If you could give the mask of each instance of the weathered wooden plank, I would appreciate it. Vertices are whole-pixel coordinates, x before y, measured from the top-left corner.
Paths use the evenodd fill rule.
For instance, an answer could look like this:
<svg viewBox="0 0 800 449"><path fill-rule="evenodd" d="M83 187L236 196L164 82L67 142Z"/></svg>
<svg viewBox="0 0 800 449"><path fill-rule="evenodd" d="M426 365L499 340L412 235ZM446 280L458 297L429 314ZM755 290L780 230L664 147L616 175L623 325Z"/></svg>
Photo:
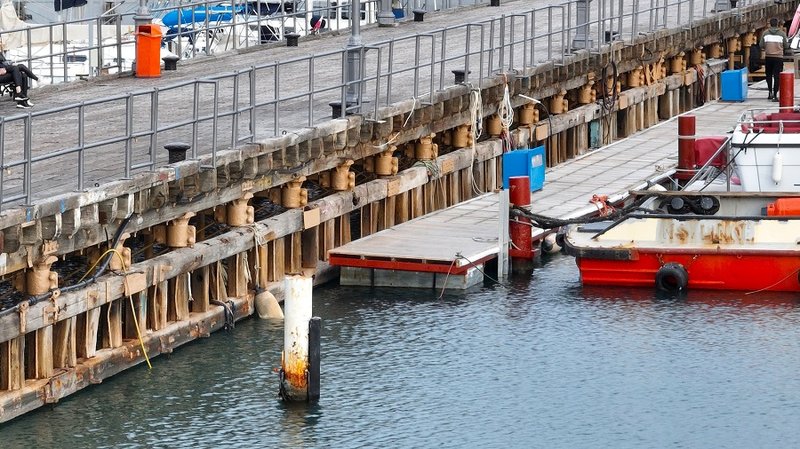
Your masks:
<svg viewBox="0 0 800 449"><path fill-rule="evenodd" d="M74 367L77 361L76 342L76 317L72 317L57 323L53 325L53 366L56 368L65 368Z"/></svg>
<svg viewBox="0 0 800 449"><path fill-rule="evenodd" d="M322 228L321 225L302 231L302 268L316 268L319 260L319 253L320 249L319 244L319 234Z"/></svg>
<svg viewBox="0 0 800 449"><path fill-rule="evenodd" d="M211 271L209 266L204 266L192 271L191 275L192 289L192 294L193 300L191 304L191 313L202 313L208 311L210 303L210 273Z"/></svg>
<svg viewBox="0 0 800 449"><path fill-rule="evenodd" d="M77 347L77 356L80 358L91 358L95 356L97 348L97 343L99 331L100 315L101 309L99 307L89 310L84 313L77 315L76 320L77 331L76 335Z"/></svg>
<svg viewBox="0 0 800 449"><path fill-rule="evenodd" d="M24 386L25 382L25 372L24 368L25 352L25 336L0 343L0 390L18 390Z"/></svg>

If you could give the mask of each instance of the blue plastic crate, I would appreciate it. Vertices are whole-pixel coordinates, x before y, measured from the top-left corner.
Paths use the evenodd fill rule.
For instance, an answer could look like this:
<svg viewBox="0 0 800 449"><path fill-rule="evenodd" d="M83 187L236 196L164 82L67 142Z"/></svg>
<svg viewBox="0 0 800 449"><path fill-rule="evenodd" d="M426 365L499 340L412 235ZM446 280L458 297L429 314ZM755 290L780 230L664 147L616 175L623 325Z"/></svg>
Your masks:
<svg viewBox="0 0 800 449"><path fill-rule="evenodd" d="M746 100L748 95L748 87L747 83L748 79L748 72L746 68L743 68L738 70L728 70L721 73L721 100L724 101L741 102Z"/></svg>
<svg viewBox="0 0 800 449"><path fill-rule="evenodd" d="M503 155L503 189L509 189L509 178L513 176L528 176L530 180L530 185L531 191L542 190L545 179L546 159L544 146L540 146L532 149L522 149L514 150Z"/></svg>

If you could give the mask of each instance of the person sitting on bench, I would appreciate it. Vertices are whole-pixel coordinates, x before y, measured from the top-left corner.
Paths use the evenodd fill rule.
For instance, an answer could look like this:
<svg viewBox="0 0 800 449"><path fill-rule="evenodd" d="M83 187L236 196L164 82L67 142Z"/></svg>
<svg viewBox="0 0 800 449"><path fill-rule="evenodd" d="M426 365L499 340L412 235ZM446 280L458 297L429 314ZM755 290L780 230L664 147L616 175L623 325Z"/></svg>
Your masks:
<svg viewBox="0 0 800 449"><path fill-rule="evenodd" d="M3 58L0 62L0 84L12 82L15 84L15 90L13 94L13 98L17 103L17 108L29 108L34 105L29 99L27 94L28 86L28 78L38 81L38 77L24 64L11 64Z"/></svg>

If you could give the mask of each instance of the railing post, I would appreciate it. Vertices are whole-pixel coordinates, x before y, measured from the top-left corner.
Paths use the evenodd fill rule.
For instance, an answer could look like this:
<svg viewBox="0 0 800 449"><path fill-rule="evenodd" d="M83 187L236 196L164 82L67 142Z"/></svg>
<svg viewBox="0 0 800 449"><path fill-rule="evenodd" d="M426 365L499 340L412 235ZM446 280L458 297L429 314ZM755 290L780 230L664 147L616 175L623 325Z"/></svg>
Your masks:
<svg viewBox="0 0 800 449"><path fill-rule="evenodd" d="M592 0L577 0L576 11L576 24L577 28L575 36L572 42L572 49L575 50L592 48L592 40L589 36L589 5Z"/></svg>
<svg viewBox="0 0 800 449"><path fill-rule="evenodd" d="M349 104L360 104L360 94L361 92L360 83L356 84L357 79L361 73L361 63L362 49L360 48L363 44L360 32L360 17L361 13L360 8L361 3L360 0L351 0L350 20L351 30L350 36L347 45L347 62L346 75L347 91L345 103L342 107L345 113Z"/></svg>
<svg viewBox="0 0 800 449"><path fill-rule="evenodd" d="M378 27L393 27L398 26L391 8L391 0L379 0L380 5L379 10L377 17Z"/></svg>
<svg viewBox="0 0 800 449"><path fill-rule="evenodd" d="M250 87L249 85L250 108L250 122L249 126L250 134L250 142L254 142L256 138L256 131L257 127L256 122L257 121L256 108L257 99L256 94L256 66L251 66L249 74L249 79Z"/></svg>

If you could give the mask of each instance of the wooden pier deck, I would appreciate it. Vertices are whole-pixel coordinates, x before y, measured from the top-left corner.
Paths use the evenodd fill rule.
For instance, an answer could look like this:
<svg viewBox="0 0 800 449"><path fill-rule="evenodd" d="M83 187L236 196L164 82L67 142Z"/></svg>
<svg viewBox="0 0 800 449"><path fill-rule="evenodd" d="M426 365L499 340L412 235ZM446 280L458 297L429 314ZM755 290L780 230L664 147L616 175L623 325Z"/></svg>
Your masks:
<svg viewBox="0 0 800 449"><path fill-rule="evenodd" d="M381 286L444 287L443 274L455 280L447 283L448 288L466 288L481 281L483 273L470 271L498 254L498 193L487 193L472 200L412 220L331 250L329 254L331 263L342 267L342 284ZM532 193L531 210L536 213L559 218L574 218L592 215L597 209L590 201L595 194L608 195L611 200L623 200L630 190L641 189L648 180L664 179L673 173L677 160L677 116L628 137L547 170L543 189ZM756 84L751 88L748 101L743 103L711 102L690 112L697 116L696 129L697 136L723 135L732 130L738 116L747 109L776 107L776 103L767 102L765 91ZM534 229L534 235L543 231ZM406 272L416 272L413 277Z"/></svg>

